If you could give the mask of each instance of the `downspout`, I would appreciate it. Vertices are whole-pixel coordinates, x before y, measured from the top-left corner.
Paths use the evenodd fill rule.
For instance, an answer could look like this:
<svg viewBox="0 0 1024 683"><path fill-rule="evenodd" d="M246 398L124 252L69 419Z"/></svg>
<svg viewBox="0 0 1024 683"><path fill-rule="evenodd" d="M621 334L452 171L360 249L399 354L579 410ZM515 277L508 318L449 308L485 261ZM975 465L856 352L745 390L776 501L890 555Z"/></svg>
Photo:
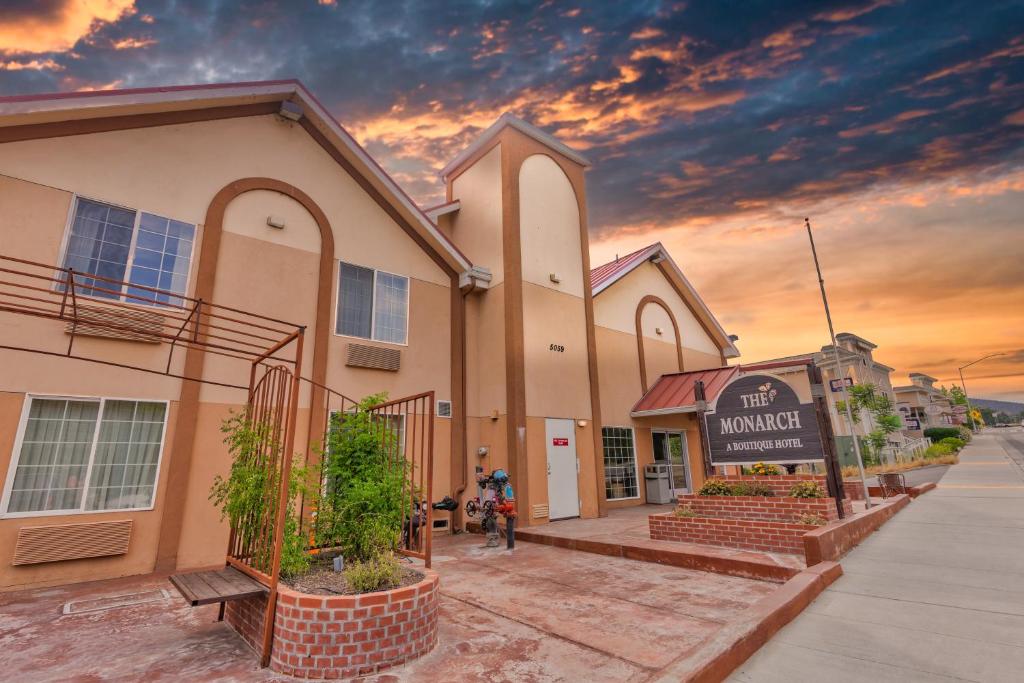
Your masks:
<svg viewBox="0 0 1024 683"><path fill-rule="evenodd" d="M455 533L462 528L462 519L463 507L461 497L468 485L468 438L467 393L466 389L467 381L467 366L466 357L468 350L466 343L466 328L467 314L466 299L472 289L462 291L460 299L462 324L461 329L462 338L461 343L463 351L460 355L460 375L462 379L459 389L461 411L458 417L463 435L461 452L457 456L459 463L459 481L452 493L452 498L458 503L458 507L452 512L452 526L451 533Z"/></svg>

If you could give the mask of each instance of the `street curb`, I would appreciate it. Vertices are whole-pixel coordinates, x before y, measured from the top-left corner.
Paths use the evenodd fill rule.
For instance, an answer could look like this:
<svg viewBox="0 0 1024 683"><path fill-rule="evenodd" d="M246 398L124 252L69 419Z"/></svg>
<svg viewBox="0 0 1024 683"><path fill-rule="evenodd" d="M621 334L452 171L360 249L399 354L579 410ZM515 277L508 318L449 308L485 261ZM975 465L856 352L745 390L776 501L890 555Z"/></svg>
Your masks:
<svg viewBox="0 0 1024 683"><path fill-rule="evenodd" d="M899 494L868 510L838 522L834 522L815 530L807 532L803 537L806 562L809 568L825 562L837 560L890 519L899 511L910 503L911 497L906 494Z"/></svg>
<svg viewBox="0 0 1024 683"><path fill-rule="evenodd" d="M811 602L844 572L837 562L826 561L804 570L789 580L777 590L749 607L724 626L708 641L697 646L696 651L672 662L646 680L650 683L718 683L740 666L774 635L803 611Z"/></svg>

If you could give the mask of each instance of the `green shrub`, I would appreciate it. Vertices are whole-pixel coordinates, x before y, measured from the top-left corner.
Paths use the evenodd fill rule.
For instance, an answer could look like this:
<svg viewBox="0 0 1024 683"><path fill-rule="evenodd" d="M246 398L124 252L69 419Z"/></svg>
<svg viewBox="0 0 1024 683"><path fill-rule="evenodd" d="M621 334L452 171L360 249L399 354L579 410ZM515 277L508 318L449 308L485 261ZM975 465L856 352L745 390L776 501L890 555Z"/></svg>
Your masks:
<svg viewBox="0 0 1024 683"><path fill-rule="evenodd" d="M409 505L410 493L407 483L405 459L396 447L401 438L397 430L379 417L368 413L367 409L385 400L384 394L365 397L356 412L332 414L323 475L324 491L317 509L316 528L317 544L323 546L339 546L347 561L365 562L396 550L400 541L404 506Z"/></svg>
<svg viewBox="0 0 1024 683"><path fill-rule="evenodd" d="M935 443L928 447L923 454L924 458L928 459L951 455L954 454L955 450L952 446L942 443Z"/></svg>
<svg viewBox="0 0 1024 683"><path fill-rule="evenodd" d="M721 479L715 478L707 479L698 491L698 495L705 496L724 496L733 495L732 488L728 483Z"/></svg>
<svg viewBox="0 0 1024 683"><path fill-rule="evenodd" d="M963 440L957 437L947 437L939 441L939 445L946 445L951 447L954 451L958 451L962 449L966 444Z"/></svg>
<svg viewBox="0 0 1024 683"><path fill-rule="evenodd" d="M674 516L681 518L691 518L699 515L691 508L693 507L686 505L688 506L679 506L675 508L673 512Z"/></svg>
<svg viewBox="0 0 1024 683"><path fill-rule="evenodd" d="M349 587L353 592L362 593L392 589L400 585L402 577L401 565L396 559L393 553L385 552L367 560L346 563L343 573Z"/></svg>
<svg viewBox="0 0 1024 683"><path fill-rule="evenodd" d="M939 443L942 439L950 437L960 437L961 434L959 428L955 427L933 427L924 430L923 434L934 443Z"/></svg>
<svg viewBox="0 0 1024 683"><path fill-rule="evenodd" d="M816 481L806 480L794 484L789 491L790 497L801 498L822 498L826 497L826 493Z"/></svg>
<svg viewBox="0 0 1024 683"><path fill-rule="evenodd" d="M729 495L738 496L756 496L769 497L774 496L774 491L769 485L759 482L741 482L734 484L730 487L731 491Z"/></svg>
<svg viewBox="0 0 1024 683"><path fill-rule="evenodd" d="M221 510L221 518L229 520L237 535L240 547L256 549L252 561L258 568L269 569L272 560L273 544L257 542L269 533L264 523L273 524L277 517L279 470L266 467L264 459L276 458L278 454L270 426L250 420L247 410L230 415L222 424L221 430L233 461L227 478L216 475L208 497ZM302 531L296 511L298 496L311 493L305 487L307 471L294 462L290 472L289 491L282 543L281 574L286 577L304 573L310 566L309 540Z"/></svg>
<svg viewBox="0 0 1024 683"><path fill-rule="evenodd" d="M959 438L962 439L965 443L969 443L973 437L973 433L969 427L960 424L957 428L959 432Z"/></svg>

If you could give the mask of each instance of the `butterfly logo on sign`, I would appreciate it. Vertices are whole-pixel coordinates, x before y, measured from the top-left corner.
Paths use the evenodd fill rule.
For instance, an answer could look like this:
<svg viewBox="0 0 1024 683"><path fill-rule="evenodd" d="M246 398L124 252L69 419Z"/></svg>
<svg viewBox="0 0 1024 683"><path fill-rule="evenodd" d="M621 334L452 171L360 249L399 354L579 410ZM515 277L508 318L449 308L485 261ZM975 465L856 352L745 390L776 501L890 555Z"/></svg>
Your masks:
<svg viewBox="0 0 1024 683"><path fill-rule="evenodd" d="M777 396L778 392L777 390L772 388L772 382L766 382L758 387L758 389L761 393L766 394L768 403L773 403L776 396Z"/></svg>

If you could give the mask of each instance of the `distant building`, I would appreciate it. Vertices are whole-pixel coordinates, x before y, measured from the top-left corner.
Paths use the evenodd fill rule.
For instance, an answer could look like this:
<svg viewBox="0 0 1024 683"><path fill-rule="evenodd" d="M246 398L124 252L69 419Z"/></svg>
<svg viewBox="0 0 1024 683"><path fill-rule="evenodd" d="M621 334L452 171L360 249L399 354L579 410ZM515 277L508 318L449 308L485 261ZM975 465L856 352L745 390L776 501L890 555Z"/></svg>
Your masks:
<svg viewBox="0 0 1024 683"><path fill-rule="evenodd" d="M887 395L895 406L897 400L890 378L893 368L875 360L873 354L877 345L855 334L844 332L836 335L840 368L836 367L835 353L831 344L824 346L818 351L742 365L741 373L764 372L777 375L791 384L804 402L810 400L810 389L806 369L807 364L812 362L821 369L828 399L830 418L843 464L853 464L851 427L844 411L840 411L838 404L843 395L839 377L846 378L848 384L872 384L879 391ZM859 423L852 425L852 432L863 438L874 429L870 415L863 410ZM901 433L890 434L890 445L896 447L901 446L905 439Z"/></svg>
<svg viewBox="0 0 1024 683"><path fill-rule="evenodd" d="M953 426L956 422L951 401L941 390L934 387L937 378L917 372L908 374L912 385L894 388L897 401L897 408L906 428L906 433L910 436L922 436L923 430L932 427Z"/></svg>

